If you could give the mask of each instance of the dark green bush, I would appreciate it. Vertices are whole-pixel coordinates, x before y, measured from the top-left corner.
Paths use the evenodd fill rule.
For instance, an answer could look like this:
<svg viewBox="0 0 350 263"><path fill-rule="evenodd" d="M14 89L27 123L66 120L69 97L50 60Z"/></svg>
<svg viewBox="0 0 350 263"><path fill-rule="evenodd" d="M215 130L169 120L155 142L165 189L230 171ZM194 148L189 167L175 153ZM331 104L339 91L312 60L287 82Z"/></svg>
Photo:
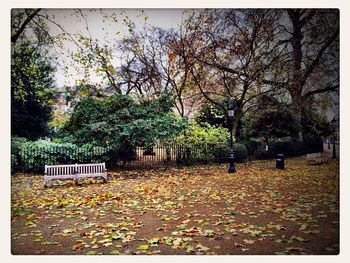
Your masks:
<svg viewBox="0 0 350 263"><path fill-rule="evenodd" d="M247 141L245 143L246 148L249 155L254 155L258 150L258 149L262 147L262 143L261 139L257 138L253 138L255 137L251 138Z"/></svg>
<svg viewBox="0 0 350 263"><path fill-rule="evenodd" d="M21 149L23 144L27 142L27 139L23 137L19 137L15 136L11 138L11 174L13 174L19 169L20 163L20 159L19 155L20 149Z"/></svg>
<svg viewBox="0 0 350 263"><path fill-rule="evenodd" d="M291 152L293 149L293 144L289 137L284 137L286 138L281 138L271 141L271 151L275 152L276 153L282 153Z"/></svg>
<svg viewBox="0 0 350 263"><path fill-rule="evenodd" d="M186 129L187 125L187 120L177 116L173 113L172 108L175 102L171 94L163 94L159 98L155 99L148 98L138 99L134 97L115 93L110 96L98 98L83 98L76 103L72 113L62 129L61 136L73 143L77 145L91 144L97 146L110 147L116 150L122 151L127 148L139 146L150 147L159 141L173 138Z"/></svg>
<svg viewBox="0 0 350 263"><path fill-rule="evenodd" d="M275 157L275 153L271 150L271 146L267 152L264 145L259 145L259 146L255 152L254 152L253 156L257 159L270 159Z"/></svg>
<svg viewBox="0 0 350 263"><path fill-rule="evenodd" d="M224 151L226 150L226 146L228 142L228 134L227 129L220 127L215 127L207 123L203 123L199 124L194 122L184 133L176 138L176 142L179 146L178 161L181 163L191 164L194 163L206 163L212 160L220 160L226 157Z"/></svg>
<svg viewBox="0 0 350 263"><path fill-rule="evenodd" d="M16 155L15 154L11 154L11 174L14 174L18 168L18 159Z"/></svg>
<svg viewBox="0 0 350 263"><path fill-rule="evenodd" d="M33 142L27 142L23 144L21 149L19 153L19 157L22 169L26 171L37 172L43 172L45 165L63 164L74 163L88 163L103 162L108 160L108 152L106 148L94 146L87 144L80 147L70 143L56 143L40 140Z"/></svg>
<svg viewBox="0 0 350 263"><path fill-rule="evenodd" d="M292 141L290 137L285 137L283 138L274 138L269 140L268 145L268 151L266 151L266 144L262 142L264 141L257 138L251 138L246 144L249 151L249 155L254 157L256 159L268 159L275 158L277 153L282 153L288 156L296 156L311 153L319 152L323 151L323 146L322 141L305 142L301 142L303 143Z"/></svg>
<svg viewBox="0 0 350 263"><path fill-rule="evenodd" d="M293 150L293 145L290 139L290 137L285 137L283 138L278 138L270 139L268 142L268 150L266 150L266 144L262 139L258 138L250 138L245 144L247 148L249 155L252 156L257 159L267 159L274 158L277 152L278 153L283 153L292 152Z"/></svg>
<svg viewBox="0 0 350 263"><path fill-rule="evenodd" d="M233 150L235 154L235 157L237 161L242 161L246 159L247 157L248 152L247 151L246 146L244 144L236 143L233 146Z"/></svg>
<svg viewBox="0 0 350 263"><path fill-rule="evenodd" d="M227 161L227 157L229 156L229 149L230 151L229 145L225 144L209 144L208 147L210 152L214 158L214 159L218 161L223 162Z"/></svg>
<svg viewBox="0 0 350 263"><path fill-rule="evenodd" d="M223 162L227 162L230 151L230 146L227 144L212 144L214 145L209 145L210 153L214 158L217 161ZM245 144L236 143L233 145L233 149L235 156L235 160L238 161L242 161L246 160L247 156L248 153Z"/></svg>

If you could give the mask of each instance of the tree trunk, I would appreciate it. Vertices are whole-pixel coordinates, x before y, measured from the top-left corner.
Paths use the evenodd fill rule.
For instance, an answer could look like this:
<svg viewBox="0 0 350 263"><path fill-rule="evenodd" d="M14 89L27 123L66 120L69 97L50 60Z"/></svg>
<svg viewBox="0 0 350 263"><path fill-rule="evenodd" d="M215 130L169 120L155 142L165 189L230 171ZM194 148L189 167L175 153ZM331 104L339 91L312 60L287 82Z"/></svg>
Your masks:
<svg viewBox="0 0 350 263"><path fill-rule="evenodd" d="M302 92L303 88L302 77L302 41L303 37L302 33L301 16L299 10L292 10L288 12L288 13L292 22L293 27L292 46L293 62L292 83L289 89L290 94L292 99L293 107L293 114L298 123L301 125L301 120L303 104ZM299 143L303 141L302 131L300 129L296 139Z"/></svg>
<svg viewBox="0 0 350 263"><path fill-rule="evenodd" d="M242 116L242 109L237 109L235 113L235 117L233 121L232 128L233 139L233 143L237 142L236 141L236 139L238 132L238 126L240 119Z"/></svg>
<svg viewBox="0 0 350 263"><path fill-rule="evenodd" d="M296 138L295 138L297 142L303 142L303 137L301 125L302 115L303 103L303 99L301 93L302 92L296 92L291 94L293 106L292 112L294 117L299 124L300 125L300 129L299 130Z"/></svg>

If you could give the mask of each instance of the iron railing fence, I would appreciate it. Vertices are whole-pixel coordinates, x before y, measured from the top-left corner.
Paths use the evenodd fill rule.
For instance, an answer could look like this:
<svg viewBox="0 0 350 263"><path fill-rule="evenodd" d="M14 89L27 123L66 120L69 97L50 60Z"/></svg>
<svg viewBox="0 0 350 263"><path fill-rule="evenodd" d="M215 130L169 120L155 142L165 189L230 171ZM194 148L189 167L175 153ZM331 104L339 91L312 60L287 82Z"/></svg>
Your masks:
<svg viewBox="0 0 350 263"><path fill-rule="evenodd" d="M225 157L225 153L221 150L225 150L229 146L220 144L194 145L187 145L175 143L171 144L165 144L159 143L151 147L135 147L117 150L100 147L83 148L75 147L53 146L42 146L24 147L17 152L11 155L12 161L12 171L35 172L43 173L45 165L85 163L91 163L106 162L107 168L112 169L120 167L151 166L159 166L175 164L179 165L183 164L202 163L206 163L210 161L222 161Z"/></svg>
<svg viewBox="0 0 350 263"><path fill-rule="evenodd" d="M251 159L269 159L276 158L276 154L281 153L285 155L287 157L292 157L304 155L312 153L323 152L323 143L324 142L321 141L317 142L304 142L300 143L296 142L290 143L292 142L281 143L275 144L270 147L267 151L263 150L248 152L248 158Z"/></svg>
<svg viewBox="0 0 350 263"><path fill-rule="evenodd" d="M88 148L51 146L41 147L26 147L11 155L12 171L44 173L44 165L84 163L94 163L105 162L108 169L115 169L121 167L127 168L132 167L148 167L174 165L188 165L197 163L220 162L228 162L229 150L229 145L221 144L208 144L188 145L176 143L170 144L158 143L151 147L136 147L120 150L108 149L101 147L92 147ZM245 146L234 148L236 157L236 161L244 161L254 159L266 159L275 158L277 153L284 153L286 157L302 155L309 153L323 152L323 142L317 143L295 143L283 144L270 147L268 151L246 151Z"/></svg>

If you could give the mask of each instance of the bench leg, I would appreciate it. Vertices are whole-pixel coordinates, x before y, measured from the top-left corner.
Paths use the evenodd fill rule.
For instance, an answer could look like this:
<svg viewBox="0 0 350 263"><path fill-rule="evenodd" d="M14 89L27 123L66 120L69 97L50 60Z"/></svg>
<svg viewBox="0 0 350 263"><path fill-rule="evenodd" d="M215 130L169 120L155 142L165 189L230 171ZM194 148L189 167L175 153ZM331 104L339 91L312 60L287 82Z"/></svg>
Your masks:
<svg viewBox="0 0 350 263"><path fill-rule="evenodd" d="M101 178L103 179L104 183L107 183L108 179L107 174L103 175Z"/></svg>
<svg viewBox="0 0 350 263"><path fill-rule="evenodd" d="M103 183L107 183L107 181L106 177L102 176L101 178L103 179Z"/></svg>
<svg viewBox="0 0 350 263"><path fill-rule="evenodd" d="M51 182L54 180L47 180L46 182L45 180L44 187L45 188L46 188L50 187L53 183Z"/></svg>
<svg viewBox="0 0 350 263"><path fill-rule="evenodd" d="M44 188L47 188L49 183L49 181L46 177L44 180Z"/></svg>

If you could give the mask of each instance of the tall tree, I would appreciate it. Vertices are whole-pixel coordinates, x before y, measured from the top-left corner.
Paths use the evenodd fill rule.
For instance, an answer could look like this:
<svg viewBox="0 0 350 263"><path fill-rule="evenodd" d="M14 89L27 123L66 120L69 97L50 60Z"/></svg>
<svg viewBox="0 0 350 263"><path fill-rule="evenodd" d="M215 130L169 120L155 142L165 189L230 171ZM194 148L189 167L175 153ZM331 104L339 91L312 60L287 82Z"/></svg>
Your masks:
<svg viewBox="0 0 350 263"><path fill-rule="evenodd" d="M217 100L223 97L235 99L237 103L236 116L233 126L234 134L236 133L238 124L240 119L254 104L255 99L262 94L266 94L273 91L273 86L264 86L261 80L268 75L270 77L279 74L273 67L285 49L278 43L278 35L282 32L276 23L279 19L280 13L265 9L245 9L243 10L231 9L229 10L206 10L201 12L196 16L191 16L188 25L193 34L196 36L191 43L190 57L193 57L196 61L191 70L191 74L197 86L204 98L213 103L218 104ZM223 109L228 106L219 104Z"/></svg>
<svg viewBox="0 0 350 263"><path fill-rule="evenodd" d="M123 84L128 92L133 90L141 94L147 93L153 95L158 96L163 92L172 92L176 98L175 108L182 117L190 115L197 97L196 97L191 88L194 84L190 74L190 69L191 65L188 60L186 50L189 45L183 35L182 27L179 31L171 30L166 30L155 27L144 27L142 31L134 32L127 38L122 41L120 47L122 55L122 60L121 67L117 67Z"/></svg>
<svg viewBox="0 0 350 263"><path fill-rule="evenodd" d="M11 71L11 134L24 137L31 139L36 139L48 134L48 127L47 123L51 118L52 105L54 101L54 94L52 89L54 82L54 67L50 64L49 59L45 54L44 48L33 46L29 41L18 43L12 48Z"/></svg>
<svg viewBox="0 0 350 263"><path fill-rule="evenodd" d="M150 95L159 96L162 92L166 92L168 87L168 83L166 83L164 79L163 71L168 69L163 67L166 63L166 55L161 46L159 31L153 28L148 28L144 27L142 31L134 31L127 37L121 41L119 46L122 54L121 59L121 65L118 69L121 77L121 82L124 86L127 93L133 91L143 96L147 94Z"/></svg>
<svg viewBox="0 0 350 263"><path fill-rule="evenodd" d="M291 97L293 105L293 112L297 121L301 123L304 104L309 98L319 94L335 91L339 88L339 11L335 9L287 9L280 23L280 27L284 29L281 35L281 42L288 44L288 48L281 61L277 66L284 69L284 80L280 80L280 85L287 89ZM302 131L299 131L297 139L303 141Z"/></svg>
<svg viewBox="0 0 350 263"><path fill-rule="evenodd" d="M203 97L200 92L196 88L196 84L191 74L191 71L195 65L195 61L191 54L191 46L195 38L195 34L190 34L190 30L186 24L189 21L182 21L179 30L170 30L165 33L165 37L162 39L161 46L165 49L167 56L167 70L164 70L167 82L170 86L172 91L176 97L176 108L181 116L188 116L194 113L194 112L203 101Z"/></svg>

